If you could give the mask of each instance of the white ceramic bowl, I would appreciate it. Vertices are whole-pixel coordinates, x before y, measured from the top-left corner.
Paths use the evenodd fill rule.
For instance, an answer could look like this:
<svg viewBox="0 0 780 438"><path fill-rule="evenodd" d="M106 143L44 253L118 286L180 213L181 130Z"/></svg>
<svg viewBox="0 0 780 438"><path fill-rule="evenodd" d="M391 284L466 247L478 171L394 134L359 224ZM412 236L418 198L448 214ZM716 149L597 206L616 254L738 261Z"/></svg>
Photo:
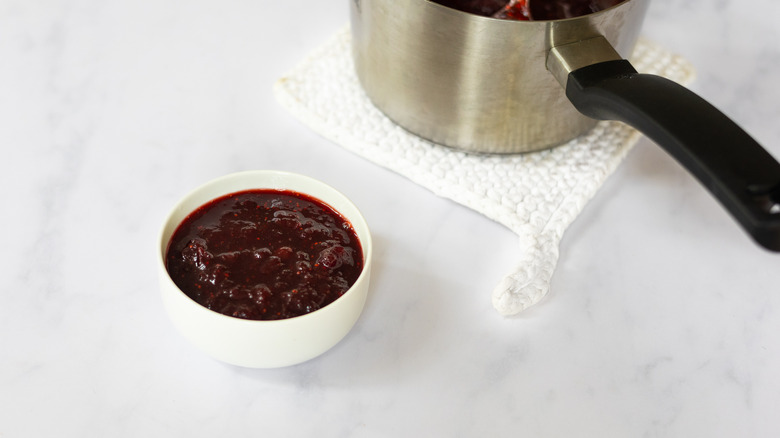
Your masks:
<svg viewBox="0 0 780 438"><path fill-rule="evenodd" d="M207 183L188 194L172 209L160 233L157 260L162 297L165 308L174 325L189 341L212 357L231 364L255 368L272 368L298 364L322 354L342 340L355 324L361 313L367 296L372 258L372 240L365 220L358 210L344 195L320 181L298 174L276 171L249 171L227 175ZM364 259L364 267L356 282L345 294L330 304L308 314L288 319L267 321L247 320L224 315L201 306L182 292L171 279L165 266L165 257L170 239L178 226L191 212L211 200L235 192L257 188L284 189L310 195L330 205L351 223L361 243Z"/></svg>

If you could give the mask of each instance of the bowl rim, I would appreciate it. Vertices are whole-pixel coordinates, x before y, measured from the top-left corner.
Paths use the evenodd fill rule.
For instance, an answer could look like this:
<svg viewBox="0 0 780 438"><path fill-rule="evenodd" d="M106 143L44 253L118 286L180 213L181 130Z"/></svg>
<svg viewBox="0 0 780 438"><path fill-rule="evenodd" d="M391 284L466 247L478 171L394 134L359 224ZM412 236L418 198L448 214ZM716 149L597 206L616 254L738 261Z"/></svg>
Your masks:
<svg viewBox="0 0 780 438"><path fill-rule="evenodd" d="M315 318L324 311L347 296L356 293L356 286L360 285L370 273L372 263L373 245L371 233L366 220L362 213L354 203L343 193L330 185L318 179L300 173L277 170L249 170L230 173L210 180L192 189L180 198L168 212L157 234L157 262L158 268L165 272L165 277L172 287L180 294L211 317L223 319L233 324L243 324L252 326L293 324L306 319ZM165 258L170 244L170 237L165 241L166 231L177 214L183 214L183 218L172 225L174 232L185 218L195 210L182 208L189 199L196 196L210 187L217 185L227 180L257 177L268 178L274 176L296 179L317 185L331 192L335 197L339 197L354 210L355 218L347 217L341 210L333 207L331 203L304 191L291 189L290 191L310 196L329 207L336 212L352 226L358 238L363 254L363 266L359 275L349 289L331 303L309 313L288 318L273 320L256 320L240 318L223 314L208 308L195 301L179 288L170 276L165 262ZM256 185L222 193L200 204L196 209L208 202L219 197L247 190L273 188L263 185ZM361 238L358 227L364 231L365 236ZM356 218L360 222L355 225Z"/></svg>

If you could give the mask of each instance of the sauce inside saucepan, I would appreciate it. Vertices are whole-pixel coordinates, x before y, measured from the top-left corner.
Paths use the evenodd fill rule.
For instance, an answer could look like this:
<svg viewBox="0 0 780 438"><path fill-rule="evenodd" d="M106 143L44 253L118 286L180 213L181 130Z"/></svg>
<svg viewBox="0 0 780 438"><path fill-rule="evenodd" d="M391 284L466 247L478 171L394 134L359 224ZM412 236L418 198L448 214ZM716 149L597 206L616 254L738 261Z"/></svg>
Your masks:
<svg viewBox="0 0 780 438"><path fill-rule="evenodd" d="M499 0L432 0L433 2L469 13L490 17L515 20L549 20L578 17L603 10L623 2L623 0Z"/></svg>

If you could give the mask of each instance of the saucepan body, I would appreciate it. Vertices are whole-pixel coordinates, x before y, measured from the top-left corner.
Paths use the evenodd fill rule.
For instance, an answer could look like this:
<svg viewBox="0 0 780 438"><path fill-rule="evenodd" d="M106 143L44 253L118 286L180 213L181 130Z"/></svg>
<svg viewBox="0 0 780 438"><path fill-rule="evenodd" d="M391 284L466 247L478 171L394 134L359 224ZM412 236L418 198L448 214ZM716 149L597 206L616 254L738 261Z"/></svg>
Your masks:
<svg viewBox="0 0 780 438"><path fill-rule="evenodd" d="M437 143L472 152L503 153L527 152L548 148L571 140L592 128L597 121L580 114L567 99L561 86L546 68L546 59L552 47L600 36L604 36L622 56L629 56L636 42L649 0L628 0L607 10L576 18L551 21L523 21L499 20L458 11L426 0L355 0L350 3L354 57L358 76L367 95L378 108L396 123L417 135Z"/></svg>

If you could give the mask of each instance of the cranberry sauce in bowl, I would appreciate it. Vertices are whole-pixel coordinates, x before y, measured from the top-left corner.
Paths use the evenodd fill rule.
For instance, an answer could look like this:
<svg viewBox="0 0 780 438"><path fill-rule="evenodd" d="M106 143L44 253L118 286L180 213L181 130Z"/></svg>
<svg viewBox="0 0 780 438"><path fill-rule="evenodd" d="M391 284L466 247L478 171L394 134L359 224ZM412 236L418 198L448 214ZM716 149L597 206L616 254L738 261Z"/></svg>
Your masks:
<svg viewBox="0 0 780 438"><path fill-rule="evenodd" d="M166 266L173 280L185 294L203 306L226 315L246 319L262 320L285 319L309 313L331 303L346 292L355 282L363 267L363 258L359 240L351 224L331 207L319 200L304 194L285 190L255 189L226 195L211 201L191 213L179 226L171 239L166 258Z"/></svg>
<svg viewBox="0 0 780 438"><path fill-rule="evenodd" d="M372 263L372 239L364 218L355 205L341 193L328 185L304 175L275 171L249 171L228 175L209 182L189 193L172 210L159 233L157 263L163 305L174 327L191 343L212 357L231 364L255 368L273 368L297 364L323 354L343 339L359 319L367 297Z"/></svg>

